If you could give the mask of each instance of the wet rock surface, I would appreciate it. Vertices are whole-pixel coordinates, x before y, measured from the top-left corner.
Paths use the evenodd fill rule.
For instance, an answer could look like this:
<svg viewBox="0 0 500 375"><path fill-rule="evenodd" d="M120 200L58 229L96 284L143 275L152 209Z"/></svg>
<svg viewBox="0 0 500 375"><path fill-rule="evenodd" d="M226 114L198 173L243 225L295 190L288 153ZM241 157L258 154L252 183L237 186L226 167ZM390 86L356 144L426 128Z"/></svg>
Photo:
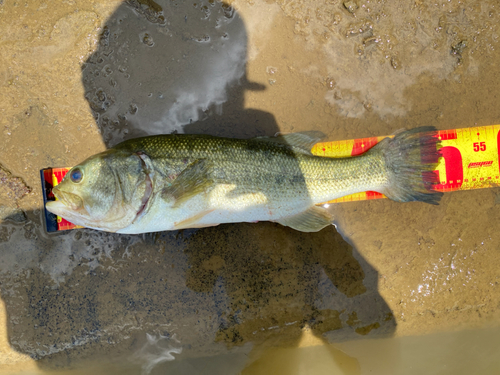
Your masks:
<svg viewBox="0 0 500 375"><path fill-rule="evenodd" d="M18 207L18 200L28 194L31 190L20 177L12 177L12 174L1 165L0 166L0 221L4 221L7 220L15 222L22 222L26 220L26 214Z"/></svg>

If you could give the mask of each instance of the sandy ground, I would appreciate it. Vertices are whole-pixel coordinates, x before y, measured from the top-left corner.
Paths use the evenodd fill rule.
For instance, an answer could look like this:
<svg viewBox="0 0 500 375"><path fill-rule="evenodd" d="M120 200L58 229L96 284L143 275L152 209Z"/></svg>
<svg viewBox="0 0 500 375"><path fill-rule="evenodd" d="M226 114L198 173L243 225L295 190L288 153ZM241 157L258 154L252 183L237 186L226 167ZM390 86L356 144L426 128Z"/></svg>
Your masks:
<svg viewBox="0 0 500 375"><path fill-rule="evenodd" d="M500 240L497 189L446 194L438 208L419 203L399 204L387 200L340 204L334 207L338 233L333 226L315 234L304 234L270 223L227 225L199 230L126 237L83 229L47 236L42 225L42 202L39 169L51 166L70 166L127 138L148 134L179 132L244 137L307 130L322 130L332 140L389 134L397 129L428 125L443 129L499 124L499 10L495 1L350 1L260 0L238 1L231 5L212 1L28 1L0 0L0 162L1 166L0 287L0 372L63 371L82 374L96 363L94 373L163 373L218 374L299 373L299 361L307 369L322 365L315 373L388 373L424 373L422 357L408 355L432 347L449 366L436 373L474 373L464 366L450 366L471 352L457 346L457 342L470 342L482 374L499 373L497 328L500 321Z"/></svg>

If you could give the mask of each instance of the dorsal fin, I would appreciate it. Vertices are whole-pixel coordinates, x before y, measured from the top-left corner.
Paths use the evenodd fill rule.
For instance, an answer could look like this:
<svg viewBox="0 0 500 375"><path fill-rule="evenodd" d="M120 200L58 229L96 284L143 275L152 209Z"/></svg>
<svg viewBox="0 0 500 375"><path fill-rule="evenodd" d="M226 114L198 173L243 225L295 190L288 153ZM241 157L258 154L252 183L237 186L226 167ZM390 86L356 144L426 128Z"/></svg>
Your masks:
<svg viewBox="0 0 500 375"><path fill-rule="evenodd" d="M305 153L310 154L311 149L315 144L319 142L324 138L325 138L325 134L319 131L306 131L302 132L299 132L282 135L280 135L273 137L257 137L253 139L257 140L267 142L277 143L287 145L291 147L299 150Z"/></svg>

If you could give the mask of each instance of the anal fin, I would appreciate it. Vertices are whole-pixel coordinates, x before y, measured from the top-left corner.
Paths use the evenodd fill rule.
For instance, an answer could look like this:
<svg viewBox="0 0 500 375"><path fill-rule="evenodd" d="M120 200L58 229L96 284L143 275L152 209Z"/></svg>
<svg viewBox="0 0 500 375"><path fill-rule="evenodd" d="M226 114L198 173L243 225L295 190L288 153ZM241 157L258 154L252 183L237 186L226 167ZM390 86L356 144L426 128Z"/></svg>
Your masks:
<svg viewBox="0 0 500 375"><path fill-rule="evenodd" d="M288 226L296 230L303 232L317 232L329 225L333 223L333 217L325 208L317 206L313 206L308 209L296 215L289 217L277 221L280 225Z"/></svg>

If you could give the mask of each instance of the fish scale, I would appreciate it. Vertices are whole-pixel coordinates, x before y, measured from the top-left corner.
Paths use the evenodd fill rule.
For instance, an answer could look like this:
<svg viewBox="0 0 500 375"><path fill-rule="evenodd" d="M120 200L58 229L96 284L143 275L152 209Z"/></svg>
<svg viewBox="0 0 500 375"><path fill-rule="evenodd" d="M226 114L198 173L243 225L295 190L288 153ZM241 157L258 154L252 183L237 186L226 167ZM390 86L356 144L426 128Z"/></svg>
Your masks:
<svg viewBox="0 0 500 375"><path fill-rule="evenodd" d="M277 195L285 199L302 196L306 200L318 203L324 202L325 198L335 196L356 184L358 190L374 184L383 185L386 181L381 163L372 156L361 158L335 159L319 158L286 144L263 143L258 140L250 140L228 139L204 136L166 135L126 141L115 148L132 152L143 151L150 157L156 171L163 175L178 175L186 166L199 159L211 160L214 164L212 176L217 183L226 184L235 184L242 188L264 192L268 195Z"/></svg>

